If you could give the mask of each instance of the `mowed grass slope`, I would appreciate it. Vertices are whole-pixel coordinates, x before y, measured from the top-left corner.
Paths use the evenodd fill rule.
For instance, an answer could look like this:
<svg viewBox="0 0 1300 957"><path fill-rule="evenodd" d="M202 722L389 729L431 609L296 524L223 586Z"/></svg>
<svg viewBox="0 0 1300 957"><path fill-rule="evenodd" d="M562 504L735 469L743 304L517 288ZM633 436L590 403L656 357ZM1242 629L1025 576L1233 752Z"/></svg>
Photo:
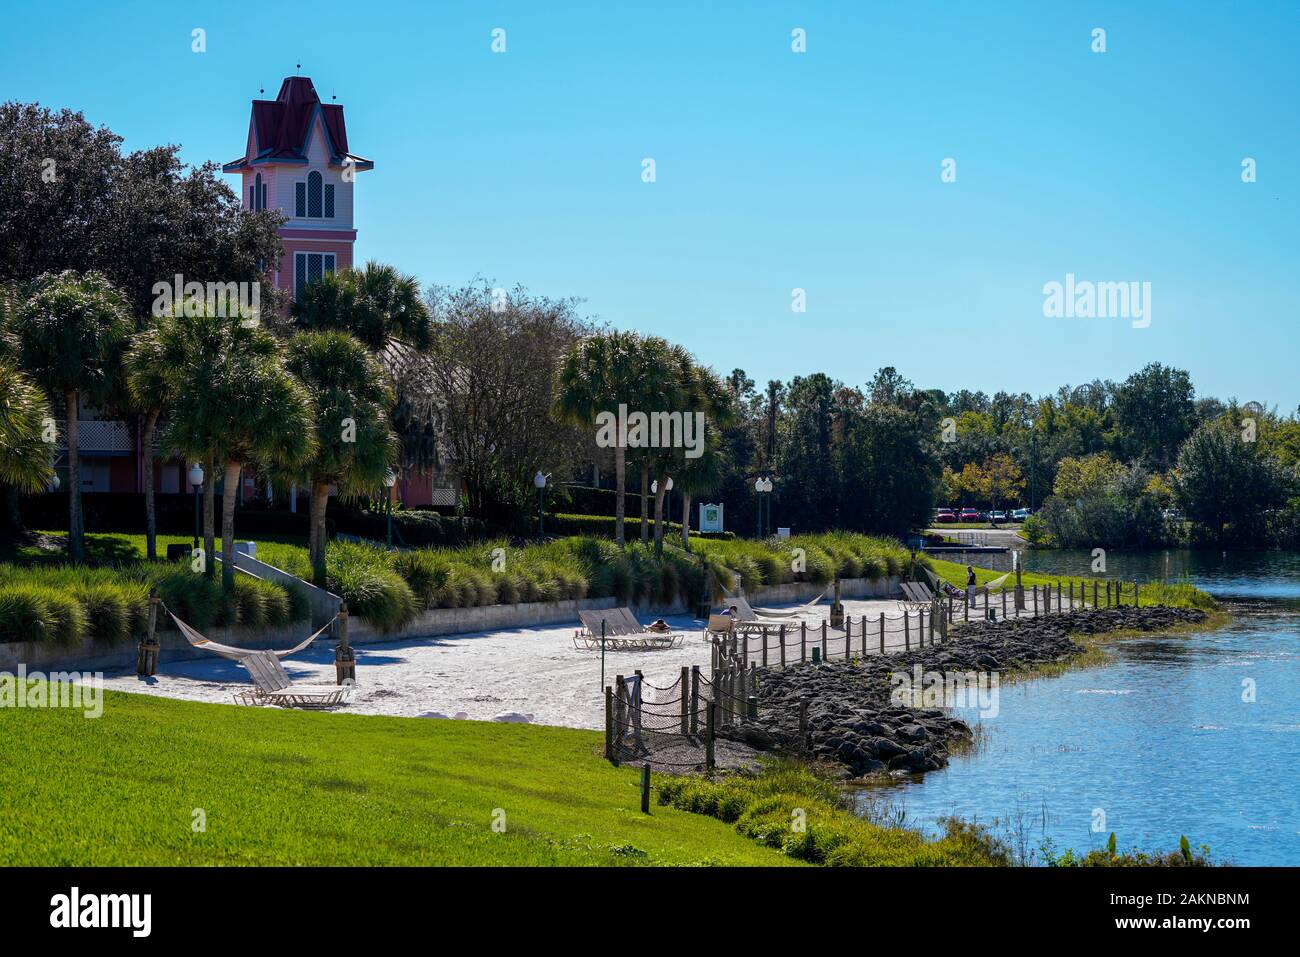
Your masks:
<svg viewBox="0 0 1300 957"><path fill-rule="evenodd" d="M598 756L599 733L535 726L254 709L106 692L103 717L91 720L74 710L0 708L0 865L594 865L659 864L786 865L798 862L746 839L723 821L653 804L650 817L640 813L638 771L612 767ZM195 808L206 813L206 832L193 830ZM491 823L504 811L505 831L496 834Z"/></svg>

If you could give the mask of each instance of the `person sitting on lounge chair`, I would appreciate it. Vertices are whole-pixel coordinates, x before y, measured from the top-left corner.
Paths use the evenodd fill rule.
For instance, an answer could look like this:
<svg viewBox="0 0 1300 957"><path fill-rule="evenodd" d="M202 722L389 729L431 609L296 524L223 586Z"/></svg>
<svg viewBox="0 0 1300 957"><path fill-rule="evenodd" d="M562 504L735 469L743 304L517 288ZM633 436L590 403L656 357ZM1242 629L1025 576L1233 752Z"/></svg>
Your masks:
<svg viewBox="0 0 1300 957"><path fill-rule="evenodd" d="M645 628L648 631L664 633L671 631L671 627L663 618L659 618Z"/></svg>

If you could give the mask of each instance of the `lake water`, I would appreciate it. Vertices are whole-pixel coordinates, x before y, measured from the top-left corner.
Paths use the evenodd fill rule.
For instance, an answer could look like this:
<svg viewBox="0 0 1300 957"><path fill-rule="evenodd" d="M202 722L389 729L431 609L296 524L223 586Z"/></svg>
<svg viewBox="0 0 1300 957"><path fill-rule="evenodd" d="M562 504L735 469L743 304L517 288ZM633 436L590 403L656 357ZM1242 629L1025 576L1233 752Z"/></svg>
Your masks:
<svg viewBox="0 0 1300 957"><path fill-rule="evenodd" d="M1300 865L1300 552L1235 553L1172 551L1107 553L1108 578L1189 581L1217 597L1233 617L1226 626L1203 633L1118 641L1109 646L1109 663L1001 688L998 715L981 718L975 709L954 708L952 713L982 727L983 744L974 754L953 758L946 769L864 792L863 800L880 800L905 813L907 823L935 831L937 818L953 815L987 824L1023 854L1036 851L1045 837L1059 850L1102 848L1112 830L1121 849L1173 850L1184 833L1193 845L1208 844L1215 859L1241 865ZM1088 575L1093 557L1087 552L1025 552L1026 570Z"/></svg>

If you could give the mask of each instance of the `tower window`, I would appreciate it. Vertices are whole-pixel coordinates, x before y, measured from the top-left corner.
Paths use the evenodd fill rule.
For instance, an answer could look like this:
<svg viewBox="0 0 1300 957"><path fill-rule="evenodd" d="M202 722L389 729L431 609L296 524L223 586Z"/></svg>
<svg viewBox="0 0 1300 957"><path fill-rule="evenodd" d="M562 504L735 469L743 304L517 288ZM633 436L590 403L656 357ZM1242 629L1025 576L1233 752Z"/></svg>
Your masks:
<svg viewBox="0 0 1300 957"><path fill-rule="evenodd" d="M294 274L295 278L294 289L294 297L297 301L306 286L313 282L318 281L326 274L334 273L336 268L336 257L334 253L296 252L294 256Z"/></svg>
<svg viewBox="0 0 1300 957"><path fill-rule="evenodd" d="M307 191L305 182L297 182L295 185L295 215L300 218L306 218L307 202L306 197Z"/></svg>
<svg viewBox="0 0 1300 957"><path fill-rule="evenodd" d="M322 178L320 173L312 170L307 179L307 218L322 218Z"/></svg>
<svg viewBox="0 0 1300 957"><path fill-rule="evenodd" d="M335 214L335 188L333 184L326 184L324 188L324 214L325 218L334 218Z"/></svg>

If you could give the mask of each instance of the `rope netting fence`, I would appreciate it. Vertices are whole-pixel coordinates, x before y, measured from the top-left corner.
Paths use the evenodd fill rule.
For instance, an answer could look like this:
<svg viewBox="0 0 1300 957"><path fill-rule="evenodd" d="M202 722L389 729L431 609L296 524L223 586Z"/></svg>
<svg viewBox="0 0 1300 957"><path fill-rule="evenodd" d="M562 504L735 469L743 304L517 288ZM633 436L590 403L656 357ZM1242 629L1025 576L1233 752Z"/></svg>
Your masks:
<svg viewBox="0 0 1300 957"><path fill-rule="evenodd" d="M676 679L666 687L649 683L639 671L630 676L619 675L605 690L605 757L614 762L643 761L665 770L714 769L718 739L744 723L762 720L764 735L784 750L801 750L807 743L805 703L779 712L760 703L758 695L759 670L813 661L851 660L873 654L892 654L947 641L950 625L963 621L1042 616L1087 608L1113 607L1121 603L1139 604L1139 585L1093 581L1091 592L1080 583L1026 586L1019 600L1009 588L995 597L986 592L972 605L963 598L937 597L925 607L896 614L845 616L839 628L827 621L772 624L741 623L730 633L704 633L712 647L711 666L706 673L700 666L682 667Z"/></svg>

